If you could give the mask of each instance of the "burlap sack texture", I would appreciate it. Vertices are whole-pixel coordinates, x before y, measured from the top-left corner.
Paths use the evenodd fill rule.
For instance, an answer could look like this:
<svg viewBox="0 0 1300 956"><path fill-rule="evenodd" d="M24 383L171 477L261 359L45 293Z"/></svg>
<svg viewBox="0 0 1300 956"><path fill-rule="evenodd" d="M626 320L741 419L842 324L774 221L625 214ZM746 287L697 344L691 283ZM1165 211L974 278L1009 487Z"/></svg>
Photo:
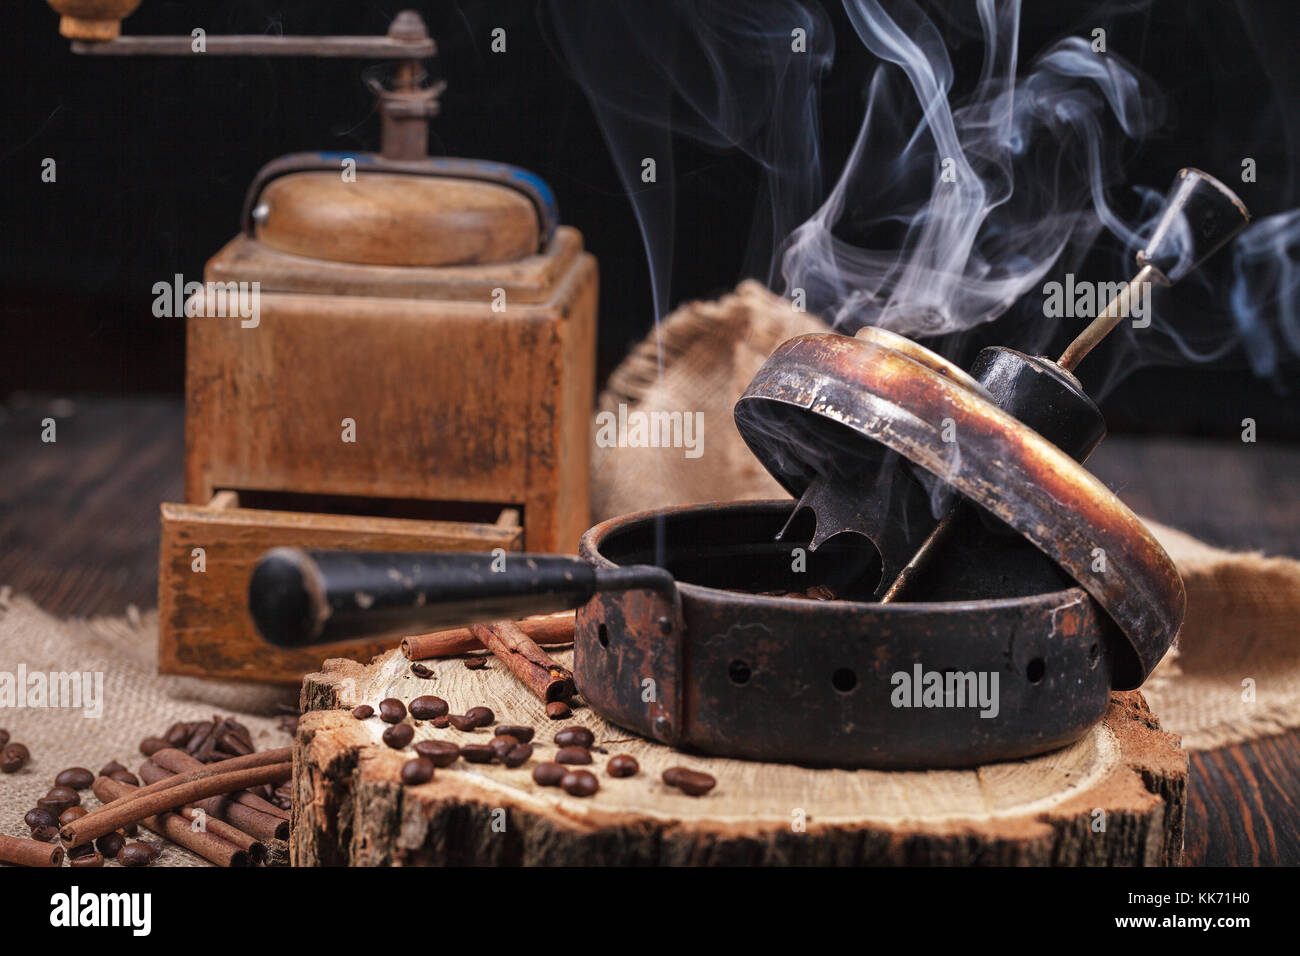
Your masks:
<svg viewBox="0 0 1300 956"><path fill-rule="evenodd" d="M163 676L156 674L157 614L129 609L126 617L62 620L53 617L26 599L0 588L0 670L14 675L22 664L28 673L73 672L103 675L102 716L87 718L85 708L0 708L0 726L29 748L33 758L21 772L0 776L0 833L28 836L22 817L51 786L60 770L82 765L94 772L114 758L135 772L144 759L138 748L143 736L162 733L175 721L208 719L214 714L234 715L248 726L258 750L287 746L293 739L278 727L278 716L297 704L295 690ZM159 865L206 866L208 862L142 829L140 839L164 848ZM90 790L82 792L82 805L92 809L99 804Z"/></svg>

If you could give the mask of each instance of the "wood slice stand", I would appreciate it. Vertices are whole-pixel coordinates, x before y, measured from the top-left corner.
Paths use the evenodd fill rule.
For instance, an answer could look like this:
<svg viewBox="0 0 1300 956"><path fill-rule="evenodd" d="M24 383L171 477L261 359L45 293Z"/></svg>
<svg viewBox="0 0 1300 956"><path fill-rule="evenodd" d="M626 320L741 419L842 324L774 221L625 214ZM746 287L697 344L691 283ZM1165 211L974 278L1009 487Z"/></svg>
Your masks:
<svg viewBox="0 0 1300 956"><path fill-rule="evenodd" d="M894 772L815 769L684 754L627 733L580 705L568 721L549 721L541 705L497 660L474 672L460 660L428 661L433 678L416 678L398 650L365 664L333 659L305 679L294 759L294 822L290 856L294 865L677 865L862 864L895 865L1174 865L1181 859L1188 762L1176 736L1161 731L1140 692L1115 693L1103 722L1077 744L1047 756L964 771ZM391 696L407 701L423 693L444 697L455 714L482 703L494 709L498 722L535 726L535 757L518 769L459 761L423 786L403 787L397 777L405 755L382 744L380 718L357 721L349 709ZM587 799L534 784L531 768L554 755L553 734L572 723L594 731L600 792ZM719 781L711 793L695 799L661 783L662 770L679 765L706 771ZM466 733L421 722L415 737L486 743L492 728ZM635 756L642 770L632 778L616 779L605 774L605 762L618 752ZM572 652L554 654L570 667Z"/></svg>

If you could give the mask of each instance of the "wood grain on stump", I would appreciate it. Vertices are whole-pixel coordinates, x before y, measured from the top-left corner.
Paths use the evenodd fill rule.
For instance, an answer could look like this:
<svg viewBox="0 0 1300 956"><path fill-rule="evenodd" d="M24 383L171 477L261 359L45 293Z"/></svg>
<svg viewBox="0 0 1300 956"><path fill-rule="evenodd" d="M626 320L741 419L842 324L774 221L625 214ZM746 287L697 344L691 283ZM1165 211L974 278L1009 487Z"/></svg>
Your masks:
<svg viewBox="0 0 1300 956"><path fill-rule="evenodd" d="M423 662L433 670L432 678L416 678L401 653L393 650L367 665L335 659L305 679L294 763L294 824L291 851L295 865L526 864L530 865L831 864L969 865L1174 865L1181 857L1188 761L1175 736L1162 732L1139 692L1115 693L1105 719L1078 743L1048 756L960 771L906 772L820 769L685 754L628 733L579 705L570 720L550 721L540 703L496 660L473 672L459 659ZM425 693L447 699L453 714L481 704L493 708L498 722L535 727L535 756L519 769L459 761L419 787L402 787L397 774L413 751L395 752L379 740L385 725L377 716L359 722L350 709L391 697L407 701ZM591 728L603 753L593 752L600 792L581 799L532 782L532 767L554 757L553 733L575 723ZM662 784L661 773L674 765L705 771L719 781L709 794L695 798ZM415 739L444 739L460 744L490 741L492 727L470 732L434 728L419 721ZM604 764L615 754L631 754L640 764L639 774L618 780L607 775ZM570 667L572 651L561 651L556 659Z"/></svg>

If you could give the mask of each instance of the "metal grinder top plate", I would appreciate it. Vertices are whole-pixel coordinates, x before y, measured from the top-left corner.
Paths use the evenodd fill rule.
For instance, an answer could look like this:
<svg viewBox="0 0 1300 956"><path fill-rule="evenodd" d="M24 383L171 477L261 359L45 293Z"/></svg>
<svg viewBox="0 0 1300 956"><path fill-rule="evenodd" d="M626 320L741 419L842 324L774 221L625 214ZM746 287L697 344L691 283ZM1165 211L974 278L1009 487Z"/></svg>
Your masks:
<svg viewBox="0 0 1300 956"><path fill-rule="evenodd" d="M1113 650L1112 685L1121 690L1139 686L1163 656L1178 633L1185 607L1185 591L1172 561L1133 512L1074 459L991 402L981 390L946 370L947 361L910 341L905 350L878 336L852 338L833 333L804 335L785 342L766 361L735 406L737 428L755 455L786 490L798 497L823 469L859 452L847 445L858 441L863 457L878 453L881 445L914 463L1019 532L1078 582L1113 620L1123 638ZM828 447L827 434L836 430L835 448ZM945 430L957 440L944 442Z"/></svg>

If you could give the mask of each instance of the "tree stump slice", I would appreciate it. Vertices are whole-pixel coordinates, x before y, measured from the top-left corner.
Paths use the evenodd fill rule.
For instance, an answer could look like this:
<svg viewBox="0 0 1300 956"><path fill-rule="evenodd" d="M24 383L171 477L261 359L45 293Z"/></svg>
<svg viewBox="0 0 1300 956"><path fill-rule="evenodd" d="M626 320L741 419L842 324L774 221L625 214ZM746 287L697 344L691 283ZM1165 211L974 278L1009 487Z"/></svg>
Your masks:
<svg viewBox="0 0 1300 956"><path fill-rule="evenodd" d="M294 758L293 865L318 865L1175 865L1181 859L1188 762L1176 736L1164 732L1139 692L1113 693L1105 719L1078 743L1047 756L959 771L903 772L821 769L719 758L676 751L607 723L577 700L572 718L555 722L502 664L490 657L486 669L469 670L460 659L424 662L433 672L431 679L414 676L408 660L396 649L366 664L333 659L305 678ZM478 704L493 708L498 722L534 726L534 757L520 768L458 761L422 786L403 787L399 768L414 752L393 750L380 741L385 725L377 716L358 721L349 711L391 696L406 701L425 693L443 697L456 714ZM590 728L596 739L591 770L600 780L600 792L583 799L534 784L530 773L537 763L554 758L554 732L576 723ZM706 771L718 785L704 797L692 797L662 783L661 772L675 765ZM469 732L437 727L417 721L415 739L442 739L461 744L490 741L492 727ZM614 754L630 754L641 764L637 775L616 780L604 771ZM572 651L559 651L555 659L571 667Z"/></svg>

